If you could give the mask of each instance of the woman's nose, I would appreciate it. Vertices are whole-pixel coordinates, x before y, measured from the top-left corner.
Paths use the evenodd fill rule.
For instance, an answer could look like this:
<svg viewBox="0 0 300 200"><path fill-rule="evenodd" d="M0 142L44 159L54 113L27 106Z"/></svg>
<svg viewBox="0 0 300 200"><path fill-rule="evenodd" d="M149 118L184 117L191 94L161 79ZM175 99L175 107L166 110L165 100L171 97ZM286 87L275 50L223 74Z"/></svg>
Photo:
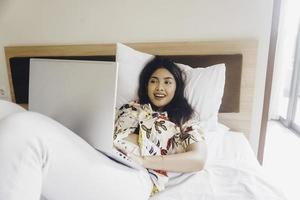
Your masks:
<svg viewBox="0 0 300 200"><path fill-rule="evenodd" d="M162 84L159 83L156 88L157 91L163 91L164 88L163 88Z"/></svg>

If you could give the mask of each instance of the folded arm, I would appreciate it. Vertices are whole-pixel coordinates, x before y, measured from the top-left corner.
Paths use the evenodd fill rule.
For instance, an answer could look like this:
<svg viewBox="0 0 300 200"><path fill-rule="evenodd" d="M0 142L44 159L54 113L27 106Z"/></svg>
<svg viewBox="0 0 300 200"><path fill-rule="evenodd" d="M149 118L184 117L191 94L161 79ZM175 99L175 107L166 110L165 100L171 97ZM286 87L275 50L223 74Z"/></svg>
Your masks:
<svg viewBox="0 0 300 200"><path fill-rule="evenodd" d="M141 157L133 154L129 154L130 157L145 167L145 168L152 169L167 171L180 172L190 172L199 171L203 169L205 163L207 151L206 147L206 143L204 141L200 141L195 143L191 144L187 147L186 152L177 154L170 155L154 156L145 156Z"/></svg>

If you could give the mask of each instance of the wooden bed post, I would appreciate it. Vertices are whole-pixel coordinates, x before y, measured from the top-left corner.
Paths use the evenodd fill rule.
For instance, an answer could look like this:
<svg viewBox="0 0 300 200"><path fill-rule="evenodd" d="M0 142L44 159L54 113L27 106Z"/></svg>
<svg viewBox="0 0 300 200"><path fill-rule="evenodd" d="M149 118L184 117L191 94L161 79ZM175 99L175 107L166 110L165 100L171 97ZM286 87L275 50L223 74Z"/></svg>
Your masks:
<svg viewBox="0 0 300 200"><path fill-rule="evenodd" d="M262 116L260 132L259 144L258 153L257 157L261 165L263 164L263 160L265 143L267 127L268 123L269 109L271 93L273 76L274 64L276 53L277 38L278 34L278 29L280 14L281 0L274 0L273 5L272 25L271 32L268 60L266 76L265 85L264 99Z"/></svg>

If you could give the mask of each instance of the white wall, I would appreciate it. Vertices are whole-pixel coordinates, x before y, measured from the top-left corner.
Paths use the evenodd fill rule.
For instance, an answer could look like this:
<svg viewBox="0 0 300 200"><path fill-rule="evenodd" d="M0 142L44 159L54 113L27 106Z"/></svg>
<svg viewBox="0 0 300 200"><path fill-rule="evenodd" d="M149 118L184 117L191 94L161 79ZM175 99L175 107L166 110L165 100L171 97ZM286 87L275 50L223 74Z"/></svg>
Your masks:
<svg viewBox="0 0 300 200"><path fill-rule="evenodd" d="M250 136L250 141L255 151L257 151L260 125L260 118L262 110L263 95L271 21L272 5L272 0L202 0L152 0L148 1L138 0L113 0L107 1L99 0L0 0L0 86L8 87L8 82L3 47L10 45L61 44L101 43L128 42L177 41L196 41L253 38L259 41L256 92L253 109L253 115L252 132Z"/></svg>

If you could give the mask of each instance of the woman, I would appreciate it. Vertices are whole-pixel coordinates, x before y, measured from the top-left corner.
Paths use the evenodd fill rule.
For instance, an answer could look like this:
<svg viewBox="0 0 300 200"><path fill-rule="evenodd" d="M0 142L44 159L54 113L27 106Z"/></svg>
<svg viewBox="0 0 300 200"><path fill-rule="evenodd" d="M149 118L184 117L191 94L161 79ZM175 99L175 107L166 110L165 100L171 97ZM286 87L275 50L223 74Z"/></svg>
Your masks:
<svg viewBox="0 0 300 200"><path fill-rule="evenodd" d="M139 98L139 103L132 102L121 107L117 115L115 126L115 146L141 165L148 169L154 185L153 192L160 191L164 189L169 177L168 172L192 172L201 170L203 168L206 156L206 147L203 134L197 125L197 121L193 119L193 110L184 97L184 83L181 71L172 61L158 57L156 57L146 65L140 75L139 88L138 92Z"/></svg>
<svg viewBox="0 0 300 200"><path fill-rule="evenodd" d="M19 112L0 119L0 199L11 200L30 200L39 199L42 193L48 200L57 199L87 200L100 199L148 199L151 192L163 190L170 176L169 172L188 172L201 170L205 159L205 144L201 134L192 120L192 110L183 97L183 81L181 73L177 66L170 62L156 57L152 62L147 65L141 74L139 94L140 98L140 104L130 103L121 108L116 119L115 137L114 144L132 158L147 168L149 173L133 170L115 163L97 151L75 134L60 124L40 114L29 112ZM151 122L155 125L153 131L149 131ZM131 184L126 184L129 179ZM121 141L126 142L124 146Z"/></svg>

